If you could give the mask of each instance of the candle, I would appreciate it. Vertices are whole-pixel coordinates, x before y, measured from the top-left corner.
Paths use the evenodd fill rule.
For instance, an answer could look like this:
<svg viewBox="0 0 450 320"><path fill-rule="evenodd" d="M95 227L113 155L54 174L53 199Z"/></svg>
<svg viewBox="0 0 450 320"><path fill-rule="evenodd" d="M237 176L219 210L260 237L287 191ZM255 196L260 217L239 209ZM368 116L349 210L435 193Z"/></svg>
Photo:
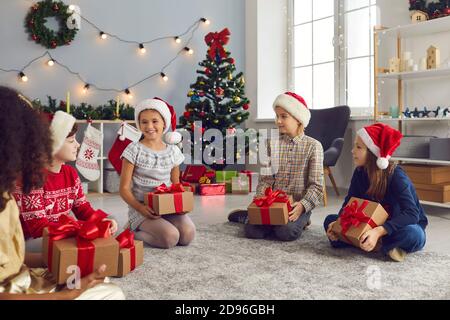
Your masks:
<svg viewBox="0 0 450 320"><path fill-rule="evenodd" d="M116 103L116 117L119 118L120 118L119 109L120 102L120 98L121 97L117 96Z"/></svg>
<svg viewBox="0 0 450 320"><path fill-rule="evenodd" d="M70 114L70 93L71 92L67 91L66 102L66 112Z"/></svg>

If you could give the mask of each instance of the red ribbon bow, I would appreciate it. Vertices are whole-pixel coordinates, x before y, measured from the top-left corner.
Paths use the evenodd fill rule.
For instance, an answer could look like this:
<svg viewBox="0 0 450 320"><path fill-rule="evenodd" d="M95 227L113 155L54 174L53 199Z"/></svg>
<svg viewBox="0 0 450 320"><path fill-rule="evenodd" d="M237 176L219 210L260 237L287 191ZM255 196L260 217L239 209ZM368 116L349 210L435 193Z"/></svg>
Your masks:
<svg viewBox="0 0 450 320"><path fill-rule="evenodd" d="M156 194L173 194L175 210L177 214L183 214L183 202L182 193L185 192L184 186L188 186L192 188L188 183L176 183L178 184L173 184L169 187L168 188L165 184L161 184L160 186L154 188L154 191L148 194L148 203L150 208L153 208L153 195Z"/></svg>
<svg viewBox="0 0 450 320"><path fill-rule="evenodd" d="M186 184L182 183L177 183L179 184L173 184L169 187L166 186L166 184L162 184L159 186L154 188L153 194L157 194L176 193L181 192L185 192L184 185ZM186 185L189 186L189 184Z"/></svg>
<svg viewBox="0 0 450 320"><path fill-rule="evenodd" d="M369 224L373 228L378 226L373 220L364 213L365 209L370 202L365 199L359 207L357 200L353 200L350 204L343 208L343 212L340 217L340 224L342 229L341 234L347 241L352 242L345 236L350 227L358 227L361 223L365 223Z"/></svg>
<svg viewBox="0 0 450 320"><path fill-rule="evenodd" d="M126 248L130 249L130 271L134 270L136 266L136 253L134 241L134 233L132 232L128 229L125 229L120 235L115 238L119 242L119 246L122 250Z"/></svg>
<svg viewBox="0 0 450 320"><path fill-rule="evenodd" d="M205 36L205 40L206 44L210 47L208 51L209 56L212 60L216 58L216 54L218 54L222 59L226 57L226 52L223 46L227 44L229 40L230 32L228 28L224 28L221 32L213 32L209 33Z"/></svg>
<svg viewBox="0 0 450 320"><path fill-rule="evenodd" d="M288 212L293 211L288 197L286 193L280 190L273 191L270 187L265 190L265 196L261 197L254 198L253 202L259 207L261 212L262 224L270 224L270 220L269 207L274 203L286 203L288 208Z"/></svg>
<svg viewBox="0 0 450 320"><path fill-rule="evenodd" d="M49 271L52 272L53 242L56 241L72 237L76 237L78 251L77 264L80 268L82 277L86 276L94 271L94 267L95 245L90 241L100 238L108 238L110 234L111 221L101 221L108 216L103 211L97 211L86 221L78 221L69 216L65 215L61 216L58 222L49 224L48 229L48 263Z"/></svg>

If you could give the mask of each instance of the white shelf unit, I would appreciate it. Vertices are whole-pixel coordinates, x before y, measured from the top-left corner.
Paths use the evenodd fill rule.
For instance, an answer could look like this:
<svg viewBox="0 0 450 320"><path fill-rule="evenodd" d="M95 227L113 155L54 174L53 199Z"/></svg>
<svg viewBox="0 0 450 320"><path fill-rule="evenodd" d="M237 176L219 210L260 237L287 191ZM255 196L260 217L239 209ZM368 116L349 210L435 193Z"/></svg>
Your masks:
<svg viewBox="0 0 450 320"><path fill-rule="evenodd" d="M410 122L412 123L422 121L431 125L437 121L449 121L450 117L428 118L407 118L403 116L396 118L380 116L379 111L379 86L378 82L385 80L397 80L397 101L399 108L400 115L402 116L404 99L404 92L403 87L404 81L446 77L450 77L450 67L409 72L389 73L379 73L379 48L375 45L374 60L375 71L374 74L374 85L375 83L374 94L375 103L374 110L374 121L397 121L399 125L399 130L403 132L403 124ZM376 27L374 31L374 43L378 43L379 38L384 36L394 38L397 45L397 57L400 58L402 51L402 39L410 39L416 37L441 33L450 32L450 16L427 21L390 28ZM393 157L392 160L407 163L438 165L450 166L450 161L444 161L427 159L411 158ZM443 203L420 200L421 204L445 208L450 208L450 203Z"/></svg>
<svg viewBox="0 0 450 320"><path fill-rule="evenodd" d="M89 194L95 193L104 194L104 172L105 166L104 162L108 160L108 154L109 150L104 150L105 131L105 127L113 125L117 125L117 130L114 130L114 135L122 122L121 120L92 120L91 123L95 128L101 131L103 135L103 139L101 143L98 158L97 160L99 164L100 176L98 180L90 182L88 182L88 186ZM77 120L76 122L79 127L77 135L78 141L81 145L84 135L84 131L89 121L83 120ZM86 182L82 175L79 173L80 177L83 182ZM134 121L124 121L127 123L134 123ZM75 163L71 164L75 167Z"/></svg>

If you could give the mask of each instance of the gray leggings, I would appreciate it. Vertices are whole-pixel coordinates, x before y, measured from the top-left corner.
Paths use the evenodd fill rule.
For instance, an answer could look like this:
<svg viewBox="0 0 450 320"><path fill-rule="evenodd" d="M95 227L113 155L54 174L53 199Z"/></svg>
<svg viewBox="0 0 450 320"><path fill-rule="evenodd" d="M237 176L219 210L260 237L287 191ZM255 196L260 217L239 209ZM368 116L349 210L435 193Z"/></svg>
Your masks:
<svg viewBox="0 0 450 320"><path fill-rule="evenodd" d="M309 221L312 212L310 211L305 213L304 213L294 222L290 222L285 225L278 225L274 226L270 225L253 225L246 223L244 228L245 234L247 238L256 239L262 239L268 236L273 233L278 240L285 241L292 241L298 239L301 235L305 227Z"/></svg>

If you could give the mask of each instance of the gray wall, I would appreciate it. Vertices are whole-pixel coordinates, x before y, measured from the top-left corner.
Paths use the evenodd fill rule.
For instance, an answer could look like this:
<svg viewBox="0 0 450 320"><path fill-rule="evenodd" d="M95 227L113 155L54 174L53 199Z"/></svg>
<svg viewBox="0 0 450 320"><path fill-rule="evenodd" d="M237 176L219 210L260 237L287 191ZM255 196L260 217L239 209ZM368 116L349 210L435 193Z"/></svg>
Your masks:
<svg viewBox="0 0 450 320"><path fill-rule="evenodd" d="M195 81L198 62L204 59L206 52L204 37L209 31L219 31L228 26L231 32L231 41L227 47L236 61L237 70L245 70L245 5L244 0L128 0L73 0L65 2L80 6L83 15L106 31L116 34L124 38L140 41L183 33L195 20L203 16L208 17L212 22L209 26L201 25L190 44L195 51L193 56L183 54L166 70L170 80L166 84L158 77L146 81L133 90L134 99L130 101L135 104L141 100L156 95L166 99L174 105L179 114L188 100L186 96L190 84ZM105 87L114 87L123 88L157 71L174 56L187 37L183 38L182 44L177 45L171 40L163 40L147 46L147 53L143 56L138 53L136 45L121 43L109 37L105 42L99 39L98 32L86 23L82 21L82 27L71 45L57 48L51 51L52 55L83 75L87 80ZM49 68L43 60L38 61L25 71L29 78L27 83L17 82L17 74L0 72L0 85L7 85L15 88L32 98L46 99L47 94L59 99L65 99L67 90L71 91L71 102L78 103L84 101L94 104L99 104L116 98L116 94L112 92L103 93L92 89L86 97L82 93L82 83L60 67ZM24 18L34 1L16 0L1 0L0 5L0 67L4 69L13 68L20 69L29 61L45 52L45 48L27 39L24 27Z"/></svg>

